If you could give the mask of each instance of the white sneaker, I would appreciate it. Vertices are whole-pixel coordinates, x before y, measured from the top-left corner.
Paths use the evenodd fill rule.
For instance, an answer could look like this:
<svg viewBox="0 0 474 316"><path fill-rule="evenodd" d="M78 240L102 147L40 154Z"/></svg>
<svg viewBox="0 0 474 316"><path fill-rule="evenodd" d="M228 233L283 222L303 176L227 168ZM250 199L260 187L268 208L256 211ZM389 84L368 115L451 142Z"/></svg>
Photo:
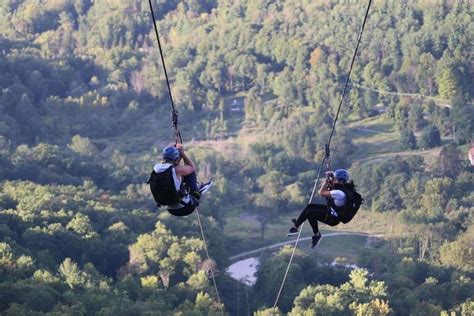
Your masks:
<svg viewBox="0 0 474 316"><path fill-rule="evenodd" d="M206 183L201 185L199 189L198 190L199 193L202 194L206 193L210 188L213 184L213 181L210 181Z"/></svg>

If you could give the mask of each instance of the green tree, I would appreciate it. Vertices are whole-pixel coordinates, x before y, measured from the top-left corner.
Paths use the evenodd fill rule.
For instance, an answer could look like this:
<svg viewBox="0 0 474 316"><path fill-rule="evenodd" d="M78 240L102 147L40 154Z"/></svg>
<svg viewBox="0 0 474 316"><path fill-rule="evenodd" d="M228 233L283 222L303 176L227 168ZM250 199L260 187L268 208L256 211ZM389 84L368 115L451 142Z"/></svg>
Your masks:
<svg viewBox="0 0 474 316"><path fill-rule="evenodd" d="M368 271L360 269L355 269L350 274L350 280L338 287L330 285L326 285L310 286L304 289L295 300L295 304L289 315L338 315L347 314L366 315L366 313L370 315L388 315L391 311L387 301L385 301L387 289L383 281L368 281Z"/></svg>
<svg viewBox="0 0 474 316"><path fill-rule="evenodd" d="M420 219L424 222L437 222L441 220L446 207L449 201L449 197L452 195L454 187L452 179L446 178L435 178L428 180L425 184L424 191L421 197L419 197L420 201L420 211L423 212Z"/></svg>
<svg viewBox="0 0 474 316"><path fill-rule="evenodd" d="M281 276L285 271L290 256L292 252L291 247L285 245L279 252L277 256L272 257L261 263L257 272L257 281L252 291L260 294L253 297L253 303L256 307L265 306L270 306L273 304L278 291L281 280ZM278 306L284 312L288 311L291 307L291 303L293 299L303 288L305 284L305 276L311 269L311 263L302 251L296 250L293 262L289 269L286 283L294 285L283 292L280 298Z"/></svg>
<svg viewBox="0 0 474 316"><path fill-rule="evenodd" d="M12 269L14 266L14 259L11 247L8 243L1 242L3 243L0 243L0 264L3 270L4 269Z"/></svg>
<svg viewBox="0 0 474 316"><path fill-rule="evenodd" d="M424 180L421 174L416 174L419 176L414 176L401 188L400 193L400 197L402 200L405 207L409 209L418 209L420 206L419 202L419 198L422 194L424 190Z"/></svg>
<svg viewBox="0 0 474 316"><path fill-rule="evenodd" d="M96 156L98 154L98 150L96 146L91 142L89 138L85 137L81 137L80 135L76 135L72 137L71 142L72 143L67 146L70 148L75 152L81 155L92 157Z"/></svg>
<svg viewBox="0 0 474 316"><path fill-rule="evenodd" d="M90 238L97 237L97 233L95 232L91 222L88 216L81 213L77 213L69 222L66 227L68 229L72 230L84 238Z"/></svg>
<svg viewBox="0 0 474 316"><path fill-rule="evenodd" d="M461 152L454 143L449 145L444 146L441 150L436 162L435 167L435 174L441 177L447 177L454 178L458 176L462 172L463 168L464 160Z"/></svg>
<svg viewBox="0 0 474 316"><path fill-rule="evenodd" d="M438 81L439 89L439 93L443 98L450 99L460 93L459 81L455 73L452 69L451 67L447 67L442 71Z"/></svg>
<svg viewBox="0 0 474 316"><path fill-rule="evenodd" d="M418 70L416 74L416 78L419 85L420 91L422 94L433 95L437 91L435 70L436 68L436 60L431 53L427 52L429 53L424 53L420 55L419 59Z"/></svg>
<svg viewBox="0 0 474 316"><path fill-rule="evenodd" d="M81 270L79 269L78 265L69 258L66 258L61 264L59 268L59 273L61 277L68 285L72 289L73 289L79 286L83 286L85 284L86 280Z"/></svg>
<svg viewBox="0 0 474 316"><path fill-rule="evenodd" d="M401 148L404 149L408 150L417 148L416 138L413 132L409 129L403 129L400 133L400 140Z"/></svg>
<svg viewBox="0 0 474 316"><path fill-rule="evenodd" d="M440 145L441 143L441 137L438 128L432 125L430 125L423 129L423 130L419 138L418 143L420 148L426 149L436 147Z"/></svg>
<svg viewBox="0 0 474 316"><path fill-rule="evenodd" d="M465 99L460 97L454 98L452 103L451 118L454 139L457 144L463 144L467 143L472 140L474 133L474 123L472 119L474 115L474 106L468 103Z"/></svg>
<svg viewBox="0 0 474 316"><path fill-rule="evenodd" d="M419 105L415 104L411 106L409 113L408 125L413 129L417 131L421 130L422 128L426 126L427 123L425 119L424 120L424 115L422 107Z"/></svg>
<svg viewBox="0 0 474 316"><path fill-rule="evenodd" d="M447 266L452 266L465 271L472 272L474 269L474 254L472 251L472 245L474 241L474 227L471 225L468 230L458 237L455 241L451 242L446 242L440 249L440 259L443 264Z"/></svg>
<svg viewBox="0 0 474 316"><path fill-rule="evenodd" d="M260 310L254 312L254 316L279 316L283 315L280 311L278 307L274 307L276 308L268 308Z"/></svg>

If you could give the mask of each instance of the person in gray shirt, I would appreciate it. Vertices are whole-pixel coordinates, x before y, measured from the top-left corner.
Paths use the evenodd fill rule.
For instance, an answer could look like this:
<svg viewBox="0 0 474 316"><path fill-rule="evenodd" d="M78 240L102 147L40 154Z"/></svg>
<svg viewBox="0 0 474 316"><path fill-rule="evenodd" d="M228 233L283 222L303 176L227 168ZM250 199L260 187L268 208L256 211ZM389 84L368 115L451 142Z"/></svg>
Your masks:
<svg viewBox="0 0 474 316"><path fill-rule="evenodd" d="M154 166L153 171L148 182L153 195L159 206L165 205L170 213L176 216L186 216L191 214L199 204L200 199L202 194L208 191L213 184L213 180L201 185L200 186L197 180L195 163L186 155L184 147L181 143L174 145L169 145L164 148L162 154L162 161ZM183 164L179 163L183 160Z"/></svg>

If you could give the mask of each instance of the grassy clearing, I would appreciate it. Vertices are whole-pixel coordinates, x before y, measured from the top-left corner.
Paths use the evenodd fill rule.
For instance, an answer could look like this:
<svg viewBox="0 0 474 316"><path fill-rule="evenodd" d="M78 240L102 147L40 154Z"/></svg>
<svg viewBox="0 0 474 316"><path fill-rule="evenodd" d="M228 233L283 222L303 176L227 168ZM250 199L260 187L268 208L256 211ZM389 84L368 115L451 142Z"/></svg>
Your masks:
<svg viewBox="0 0 474 316"><path fill-rule="evenodd" d="M353 122L348 124L349 129L350 128L365 128L378 131L379 132L391 133L395 130L394 125L386 116L382 114L383 115L379 115L371 117L361 120L357 120Z"/></svg>
<svg viewBox="0 0 474 316"><path fill-rule="evenodd" d="M286 216L280 216L274 223L269 223L265 233L265 240L261 239L259 222L245 216L243 220L239 214L233 214L226 218L226 224L224 228L225 235L239 241L238 245L234 245L228 251L232 255L277 243L291 240L285 236L290 226L290 219L296 217L300 211L295 210L291 212ZM330 227L324 224L320 224L320 228L323 234L338 232L355 232L379 235L391 234L394 230L389 226L391 216L362 210L351 223ZM326 259L333 260L337 257L343 257L351 261L355 259L365 245L367 237L354 235L355 236L332 236L322 240L317 253ZM312 232L308 223L304 224L301 238L312 236ZM303 250L307 249L311 251L309 241L302 241L299 246Z"/></svg>
<svg viewBox="0 0 474 316"><path fill-rule="evenodd" d="M339 236L330 236L322 239L316 250L308 252L311 256L329 261L332 261L337 258L340 257L346 258L349 262L355 262L362 249L366 247L367 239L369 237L355 235L351 236L345 235ZM309 243L305 246L309 246Z"/></svg>
<svg viewBox="0 0 474 316"><path fill-rule="evenodd" d="M395 157L422 156L428 166L433 164L438 156L442 146L430 149L404 150L400 149L399 134L394 124L384 115L380 115L351 123L348 126L351 132L352 140L356 148L351 157L355 164L383 159L390 157ZM442 139L442 145L445 145L453 141L449 138Z"/></svg>
<svg viewBox="0 0 474 316"><path fill-rule="evenodd" d="M326 230L327 226L321 225L322 234L328 236L323 239L316 250L310 248L310 240L301 240L298 245L298 248L317 258L327 261L332 261L338 257L344 258L349 262L355 262L362 249L366 246L368 237L364 236L352 235L330 236L327 234L341 232L343 230ZM244 223L238 223L234 221L227 225L225 230L227 236L232 236L234 240L239 240L239 244L228 247L229 254L234 255L238 253L248 251L281 242L290 241L295 241L295 237L290 238L286 237L287 230L290 225L276 224L270 224L265 239L261 241L257 225L248 222ZM301 237L302 238L313 236L309 225L305 223Z"/></svg>
<svg viewBox="0 0 474 316"><path fill-rule="evenodd" d="M224 230L225 235L233 238L237 238L242 240L236 252L242 252L269 245L287 240L286 234L290 226L289 220L284 222L282 217L279 222L269 223L265 231L265 235L262 241L261 236L260 224L258 221L249 219L242 219L242 217L237 215L237 216L226 217L226 223Z"/></svg>
<svg viewBox="0 0 474 316"><path fill-rule="evenodd" d="M337 230L346 231L358 232L365 233L372 235L389 235L394 232L393 223L393 218L394 214L388 212L384 213L377 212L373 212L369 210L361 209L350 223L346 224L342 224L335 227Z"/></svg>
<svg viewBox="0 0 474 316"><path fill-rule="evenodd" d="M370 118L349 124L349 128L351 131L352 140L356 148L356 149L352 156L353 159L363 159L369 155L375 155L387 153L397 152L400 150L399 139L399 135L394 126L383 114L375 117Z"/></svg>

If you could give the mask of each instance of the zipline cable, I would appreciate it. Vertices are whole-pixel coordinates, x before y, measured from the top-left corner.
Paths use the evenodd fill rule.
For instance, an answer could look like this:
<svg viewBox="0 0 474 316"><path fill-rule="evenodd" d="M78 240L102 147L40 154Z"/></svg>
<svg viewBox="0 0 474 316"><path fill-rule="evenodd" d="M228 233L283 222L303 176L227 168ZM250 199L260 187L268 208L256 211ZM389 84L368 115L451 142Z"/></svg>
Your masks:
<svg viewBox="0 0 474 316"><path fill-rule="evenodd" d="M354 63L365 26L369 12L372 0L369 1L363 21L358 37L356 46L351 62L342 93L334 121L332 127L331 133L327 143L325 146L325 155L318 171L317 178L314 184L309 203L311 203L313 199L324 163L325 163L327 159L327 168L329 168L330 158L330 145L335 129L336 124L342 105L343 101L349 82ZM276 308L279 299L287 277L301 234L304 222L300 227L296 241L286 270L279 290L274 304L272 308Z"/></svg>
<svg viewBox="0 0 474 316"><path fill-rule="evenodd" d="M236 280L237 284L237 316L240 316L240 280Z"/></svg>
<svg viewBox="0 0 474 316"><path fill-rule="evenodd" d="M250 316L250 307L248 297L247 284L244 283L245 296L246 300L247 316Z"/></svg>
<svg viewBox="0 0 474 316"><path fill-rule="evenodd" d="M172 109L172 121L175 131L175 137L176 143L182 143L182 140L180 132L178 128L178 117L176 108L173 101L171 88L165 64L162 47L160 42L158 30L153 8L151 0L149 0L150 11L153 22L156 37L158 44L159 50L164 71L168 90ZM204 246L204 249L209 262L213 261L209 255L207 244L202 225L198 208L195 209L195 210ZM216 296L222 315L224 315L223 306L221 302L214 273L214 268L211 266L210 270L213 283L215 290Z"/></svg>
<svg viewBox="0 0 474 316"><path fill-rule="evenodd" d="M204 249L209 262L212 262L211 258L210 258L205 237L204 232L202 225L198 208L196 208L195 211L197 215L197 218L203 242L204 242ZM217 300L221 310L221 314L224 315L224 314L219 294L216 281L214 272L214 268L211 266L210 270L212 279L216 294Z"/></svg>
<svg viewBox="0 0 474 316"><path fill-rule="evenodd" d="M175 137L176 143L182 143L182 140L180 132L178 128L178 116L173 99L172 94L170 83L166 68L163 52L159 35L155 16L151 0L149 0L149 4L155 33L159 49L161 59L166 80L168 91L172 109L172 121L175 131Z"/></svg>
<svg viewBox="0 0 474 316"><path fill-rule="evenodd" d="M358 50L363 32L365 27L366 22L372 1L373 0L369 0L369 2L367 8L362 25L358 38L356 46L351 62L349 71L347 75L346 79L342 93L336 114L333 124L331 133L327 144L330 145L335 130L335 126L340 112L345 94L349 83L350 77L353 67Z"/></svg>

